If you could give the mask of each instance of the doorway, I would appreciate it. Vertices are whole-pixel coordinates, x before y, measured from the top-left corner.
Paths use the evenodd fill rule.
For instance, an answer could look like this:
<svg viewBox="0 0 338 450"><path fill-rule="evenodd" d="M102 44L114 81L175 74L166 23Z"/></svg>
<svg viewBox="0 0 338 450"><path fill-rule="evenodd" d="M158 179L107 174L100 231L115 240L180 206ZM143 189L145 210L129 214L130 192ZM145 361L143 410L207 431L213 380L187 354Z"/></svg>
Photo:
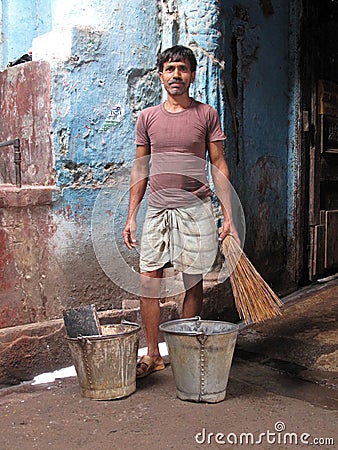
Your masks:
<svg viewBox="0 0 338 450"><path fill-rule="evenodd" d="M337 44L338 28L338 0L303 0L304 11L302 28L301 33L302 71L302 106L303 116L302 145L308 169L305 178L305 200L308 205L308 224L307 243L308 277L310 281L336 273L338 268L338 48Z"/></svg>

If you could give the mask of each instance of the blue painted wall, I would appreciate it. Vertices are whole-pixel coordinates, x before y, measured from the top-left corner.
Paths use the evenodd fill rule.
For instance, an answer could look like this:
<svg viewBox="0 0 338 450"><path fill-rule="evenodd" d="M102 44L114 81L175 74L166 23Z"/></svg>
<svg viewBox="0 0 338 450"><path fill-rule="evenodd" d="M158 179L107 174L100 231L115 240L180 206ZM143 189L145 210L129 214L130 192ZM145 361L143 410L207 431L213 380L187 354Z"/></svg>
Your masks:
<svg viewBox="0 0 338 450"><path fill-rule="evenodd" d="M61 192L61 196L54 206L55 215L58 225L54 239L60 249L63 271L68 272L71 267L73 276L67 283L73 285L73 293L76 301L89 302L84 298L80 298L84 283L92 293L97 292L99 297L93 301L107 307L120 307L122 298L131 295L126 291L117 289L109 279L98 281L97 273L102 273L103 261L108 261L108 267L103 268L110 278L110 262L116 257L111 247L112 239L118 239L123 252L121 236L127 212L126 206L119 207L121 199L128 188L129 173L135 153L135 124L138 112L145 107L158 103L161 98L161 90L156 68L156 59L159 42L159 21L155 12L157 7L155 1L104 2L81 3L88 8L81 25L73 25L70 29L70 47L66 48L64 59L50 57L52 81L52 124L53 134L52 143L54 158L55 181ZM115 225L115 230L109 229L100 240L105 240L102 253L94 255L92 239L93 227L101 223L110 225L109 217L122 207L123 211ZM111 193L110 214L94 206L100 201L99 195L103 187ZM39 53L44 46L43 37L33 43ZM56 28L54 35L48 37L57 40L63 29ZM93 8L97 16L94 20L86 14ZM97 218L97 209L102 214ZM92 220L93 210L96 215Z"/></svg>
<svg viewBox="0 0 338 450"><path fill-rule="evenodd" d="M57 225L51 246L57 257L60 276L75 296L86 302L92 293L106 291L103 298L109 298L108 280L98 279L99 268L93 253L91 238L91 215L101 188L114 187L112 211L126 190L125 182L134 156L134 134L137 115L140 110L161 101L162 93L156 69L156 55L159 50L178 43L189 45L195 50L199 66L198 76L191 92L196 99L210 103L218 109L227 134L226 153L234 184L243 206L247 225L246 250L262 273L273 282L290 284L287 247L294 217L290 211L293 201L294 172L288 168L294 160L292 136L297 126L289 120L295 97L290 95L289 39L289 3L282 0L267 2L220 0L201 2L193 0L156 1L127 0L123 1L81 0L66 3L62 0L38 3L32 0L25 0L25 8L15 9L20 18L10 13L9 2L2 1L3 21L2 28L8 38L0 48L3 64L10 54L25 52L28 43L33 49L33 58L48 60L51 68L53 176L60 193L53 206L54 221ZM13 39L27 17L29 21L24 33L24 42ZM233 113L238 123L238 143L234 132ZM85 296L81 290L85 278L87 288ZM117 304L123 294L119 293L113 303ZM121 185L121 193L116 194L116 185ZM30 20L26 10L35 16Z"/></svg>
<svg viewBox="0 0 338 450"><path fill-rule="evenodd" d="M290 77L297 68L290 66L289 19L289 6L291 2L278 1L268 2L244 1L239 3L224 1L225 26L224 31L226 57L225 79L228 84L233 103L231 110L228 97L226 103L226 127L229 138L227 144L227 153L229 158L233 183L243 203L247 225L246 250L261 272L269 279L278 284L289 283L287 247L289 240L287 219L296 220L289 211L297 192L292 190L288 192L289 176L292 186L294 173L288 169L289 162L296 157L295 146L290 147L289 136L295 133L297 123L289 121L290 102L294 101L290 94ZM238 131L237 144L232 114L236 116Z"/></svg>
<svg viewBox="0 0 338 450"><path fill-rule="evenodd" d="M53 145L57 183L62 188L83 185L95 186L106 181L118 166L131 162L134 154L134 128L137 111L159 100L159 84L155 71L158 26L156 16L150 12L156 10L156 2L147 2L147 8L142 8L144 2L118 2L114 14L110 14L109 29L94 28L90 26L73 27L71 31L71 45L69 57L61 63L52 64L53 128ZM111 1L101 13L109 14ZM135 8L135 13L131 16L130 12Z"/></svg>
<svg viewBox="0 0 338 450"><path fill-rule="evenodd" d="M2 35L0 42L0 71L11 61L15 60L24 54L28 52L32 45L32 39L51 30L52 28L52 0L0 0L0 24Z"/></svg>

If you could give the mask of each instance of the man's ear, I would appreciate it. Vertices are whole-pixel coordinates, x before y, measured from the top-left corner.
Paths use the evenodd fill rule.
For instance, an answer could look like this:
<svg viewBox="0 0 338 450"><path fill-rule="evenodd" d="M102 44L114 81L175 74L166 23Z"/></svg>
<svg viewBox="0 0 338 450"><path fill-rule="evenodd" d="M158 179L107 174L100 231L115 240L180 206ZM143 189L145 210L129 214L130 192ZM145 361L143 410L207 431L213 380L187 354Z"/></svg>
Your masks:
<svg viewBox="0 0 338 450"><path fill-rule="evenodd" d="M163 72L159 72L159 76L162 84L163 84Z"/></svg>
<svg viewBox="0 0 338 450"><path fill-rule="evenodd" d="M191 82L192 84L195 80L196 76L196 71L194 72L192 72L191 78Z"/></svg>

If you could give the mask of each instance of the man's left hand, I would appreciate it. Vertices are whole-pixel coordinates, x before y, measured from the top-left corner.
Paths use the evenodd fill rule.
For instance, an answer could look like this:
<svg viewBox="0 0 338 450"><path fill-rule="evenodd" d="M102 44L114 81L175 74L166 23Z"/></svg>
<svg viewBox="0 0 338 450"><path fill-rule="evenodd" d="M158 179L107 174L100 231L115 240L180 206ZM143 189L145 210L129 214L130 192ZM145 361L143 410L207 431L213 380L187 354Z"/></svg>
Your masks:
<svg viewBox="0 0 338 450"><path fill-rule="evenodd" d="M238 244L239 246L241 243L240 239L237 232L237 231L234 226L229 223L228 221L224 221L223 225L220 229L219 236L219 241L221 241L222 242L227 235L232 235Z"/></svg>

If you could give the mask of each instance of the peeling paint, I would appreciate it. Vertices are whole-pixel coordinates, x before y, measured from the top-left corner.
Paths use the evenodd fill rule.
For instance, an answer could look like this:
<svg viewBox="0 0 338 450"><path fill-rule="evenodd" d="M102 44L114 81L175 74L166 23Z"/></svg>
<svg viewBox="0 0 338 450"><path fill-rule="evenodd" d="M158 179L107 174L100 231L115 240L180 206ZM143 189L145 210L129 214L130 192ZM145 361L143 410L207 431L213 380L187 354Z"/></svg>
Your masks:
<svg viewBox="0 0 338 450"><path fill-rule="evenodd" d="M53 160L51 146L51 129L50 72L48 63L32 61L21 65L12 67L0 73L0 108L1 112L0 131L0 142L20 138L20 147L22 156L21 169L22 184L33 185L42 185L51 182L51 173ZM4 177L5 182L13 182L14 163L12 165L12 157L3 159L3 152L1 148L0 159L3 163L2 172L9 174Z"/></svg>
<svg viewBox="0 0 338 450"><path fill-rule="evenodd" d="M19 205L27 219L22 219L17 208L0 208L6 231L11 237L3 251L8 251L7 266L3 260L0 275L5 279L5 270L10 271L6 295L10 295L13 308L19 311L19 321L31 321L59 315L65 300L74 295L79 303L93 300L102 303L95 297L102 294L103 303L120 302L124 294L110 295L115 288L106 278L95 259L91 242L91 216L99 188L113 184L118 192L125 191L130 167L134 158L135 121L141 110L162 101L162 91L156 67L157 52L176 43L190 45L195 51L198 62L198 73L190 94L197 99L210 104L218 110L227 135L226 152L233 182L245 209L249 231L246 245L249 252L270 277L278 277L285 267L285 257L288 169L292 162L292 149L288 148L288 83L291 78L287 69L289 29L288 4L282 0L253 2L248 0L223 2L219 0L201 3L196 0L127 0L116 5L98 0L83 0L83 10L89 17L79 27L70 16L65 15L65 49L58 53L49 47L60 38L60 29L52 31L33 43L37 54L44 46L47 63L31 62L0 75L6 88L6 97L0 92L2 110L11 111L5 124L0 123L0 131L7 135L19 128L25 140L24 174L26 182L56 184L60 195L49 204ZM233 105L231 112L224 86L229 86ZM2 316L12 320L7 296L7 307ZM126 210L120 210L117 219L121 223L125 220ZM6 159L0 167L9 178ZM16 90L20 93L22 104L17 105ZM67 13L73 9L67 2L64 6ZM234 137L236 124L238 135Z"/></svg>
<svg viewBox="0 0 338 450"><path fill-rule="evenodd" d="M13 255L10 249L9 244L9 236L2 227L0 230L0 286L2 290L6 290L12 288L13 281L8 270L13 262Z"/></svg>
<svg viewBox="0 0 338 450"><path fill-rule="evenodd" d="M266 199L268 193L273 194L274 198L272 204L280 198L282 190L282 184L283 178L281 174L280 165L278 161L274 157L266 156L258 158L253 171L253 175L256 182L257 187L257 191L262 198Z"/></svg>
<svg viewBox="0 0 338 450"><path fill-rule="evenodd" d="M0 281L1 285L0 298L0 320L3 326L10 326L42 320L46 320L59 310L59 304L55 302L53 292L55 288L55 280L50 269L51 256L50 241L56 230L53 217L50 213L50 204L38 207L0 208L1 227L0 234L0 245L6 244L0 253ZM12 313L15 309L16 314Z"/></svg>
<svg viewBox="0 0 338 450"><path fill-rule="evenodd" d="M132 118L136 121L138 115L141 110L147 107L152 106L160 102L161 90L161 85L158 73L156 69L146 70L148 69L131 69L127 76L128 92L128 102L132 111Z"/></svg>

